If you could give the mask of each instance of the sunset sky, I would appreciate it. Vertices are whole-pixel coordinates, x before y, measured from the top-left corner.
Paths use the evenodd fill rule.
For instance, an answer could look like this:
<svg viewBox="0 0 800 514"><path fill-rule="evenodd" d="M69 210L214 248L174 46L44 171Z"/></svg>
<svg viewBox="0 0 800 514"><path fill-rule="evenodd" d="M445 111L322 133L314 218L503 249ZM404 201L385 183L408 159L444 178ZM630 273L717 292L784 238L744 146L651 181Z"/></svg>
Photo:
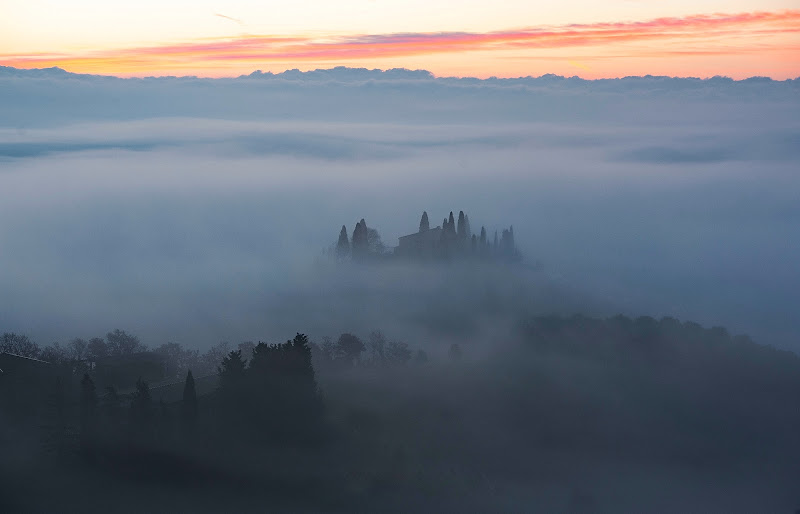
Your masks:
<svg viewBox="0 0 800 514"><path fill-rule="evenodd" d="M136 2L113 2L94 0L0 0L0 65L29 68L58 66L72 72L133 76L167 75L236 76L257 70L278 72L294 68L305 70L337 66L426 69L439 76L513 77L551 73L589 78L614 77L644 74L705 77L724 75L739 79L759 75L780 79L800 77L800 6L796 0L764 0L759 2L738 0L612 0L605 2L585 0L542 1L534 0L461 0L457 2L429 0L309 0L304 2L249 0L140 0Z"/></svg>

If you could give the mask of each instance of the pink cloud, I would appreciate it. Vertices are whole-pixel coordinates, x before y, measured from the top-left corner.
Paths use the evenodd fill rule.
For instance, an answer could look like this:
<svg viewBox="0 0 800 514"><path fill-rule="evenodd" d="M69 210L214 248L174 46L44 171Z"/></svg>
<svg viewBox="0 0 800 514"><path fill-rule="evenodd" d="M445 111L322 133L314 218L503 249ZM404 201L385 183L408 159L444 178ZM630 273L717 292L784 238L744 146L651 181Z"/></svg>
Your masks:
<svg viewBox="0 0 800 514"><path fill-rule="evenodd" d="M692 45L693 53L748 52L747 45L741 42L744 36L776 37L800 33L800 9L775 12L757 12L730 14L720 13L640 21L537 27L482 33L456 32L427 33L366 34L322 38L249 35L230 39L204 40L175 44L92 52L84 54L20 55L10 54L0 55L0 63L20 67L58 66L79 71L104 69L111 73L162 70L181 62L181 69L195 65L198 69L213 63L224 65L235 63L326 61L337 62L480 51L553 49L583 47L604 47L616 51L630 43L644 43L657 40L670 43L670 48L664 48L665 54L674 55L681 52L680 44ZM659 52L651 48L646 53Z"/></svg>

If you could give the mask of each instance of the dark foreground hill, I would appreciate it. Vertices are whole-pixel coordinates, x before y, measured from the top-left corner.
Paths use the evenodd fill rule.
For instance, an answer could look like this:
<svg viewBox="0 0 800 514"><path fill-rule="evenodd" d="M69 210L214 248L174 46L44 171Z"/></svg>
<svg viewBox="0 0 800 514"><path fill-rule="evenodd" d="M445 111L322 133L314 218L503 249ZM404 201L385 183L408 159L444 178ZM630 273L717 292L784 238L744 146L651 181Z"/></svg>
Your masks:
<svg viewBox="0 0 800 514"><path fill-rule="evenodd" d="M350 339L344 338L352 352L317 353L313 358L325 408L325 435L306 445L271 433L254 434L234 423L221 432L217 429L232 420L218 393L199 398L198 439L144 448L124 455L139 462L135 469L113 460L88 460L79 449L55 454L37 439L37 430L3 427L2 511L57 511L67 504L75 512L413 512L792 512L800 506L800 399L800 360L796 355L753 343L747 337L732 337L722 328L707 329L672 319L560 317L532 317L494 337L462 337L462 343L448 352L432 352L424 358L389 359L377 342L363 352ZM283 394L267 382L241 382L253 384L249 393L240 389L237 397L255 399L238 407L247 413L264 394Z"/></svg>

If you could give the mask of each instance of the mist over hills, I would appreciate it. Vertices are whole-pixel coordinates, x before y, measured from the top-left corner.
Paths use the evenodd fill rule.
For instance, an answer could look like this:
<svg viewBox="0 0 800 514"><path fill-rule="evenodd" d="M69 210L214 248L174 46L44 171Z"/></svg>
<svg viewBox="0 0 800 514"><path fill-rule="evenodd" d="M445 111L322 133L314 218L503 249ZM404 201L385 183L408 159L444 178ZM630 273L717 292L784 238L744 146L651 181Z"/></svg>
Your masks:
<svg viewBox="0 0 800 514"><path fill-rule="evenodd" d="M544 263L543 276L581 298L591 297L609 307L598 314L667 315L750 334L759 341L796 349L800 246L793 234L800 218L796 164L800 156L798 80L638 77L596 81L551 76L504 79L437 78L424 71L346 69L260 73L229 79L178 77L131 79L72 74L59 69L27 70L0 68L0 257L0 325L45 340L100 333L116 326L132 329L146 339L194 339L206 346L222 338L253 338L268 327L263 314L276 297L313 289L303 278L332 233L365 217L392 246L415 225L422 210L464 208L495 228L513 219L521 252ZM196 330L172 321L186 316L208 325ZM253 327L237 335L233 318Z"/></svg>

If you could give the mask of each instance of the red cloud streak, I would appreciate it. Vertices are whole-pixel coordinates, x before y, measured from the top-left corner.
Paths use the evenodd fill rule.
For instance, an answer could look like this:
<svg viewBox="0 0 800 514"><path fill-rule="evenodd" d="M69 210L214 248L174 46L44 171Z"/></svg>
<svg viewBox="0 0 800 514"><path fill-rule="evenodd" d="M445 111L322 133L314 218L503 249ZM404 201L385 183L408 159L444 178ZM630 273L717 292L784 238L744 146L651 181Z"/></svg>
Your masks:
<svg viewBox="0 0 800 514"><path fill-rule="evenodd" d="M251 35L228 39L206 40L176 44L112 50L80 54L60 54L0 55L0 64L26 68L50 66L59 66L69 69L137 73L174 68L203 68L210 64L247 63L270 61L334 61L338 62L365 59L388 58L474 51L483 51L567 48L585 46L616 48L625 43L663 40L673 45L663 51L674 55L682 43L690 44L699 53L719 51L720 41L732 53L747 50L747 43L737 43L739 39L748 36L770 37L800 34L800 10L787 10L776 12L758 12L731 14L722 13L655 19L647 21L564 25L480 33L456 32L335 36L324 38Z"/></svg>

